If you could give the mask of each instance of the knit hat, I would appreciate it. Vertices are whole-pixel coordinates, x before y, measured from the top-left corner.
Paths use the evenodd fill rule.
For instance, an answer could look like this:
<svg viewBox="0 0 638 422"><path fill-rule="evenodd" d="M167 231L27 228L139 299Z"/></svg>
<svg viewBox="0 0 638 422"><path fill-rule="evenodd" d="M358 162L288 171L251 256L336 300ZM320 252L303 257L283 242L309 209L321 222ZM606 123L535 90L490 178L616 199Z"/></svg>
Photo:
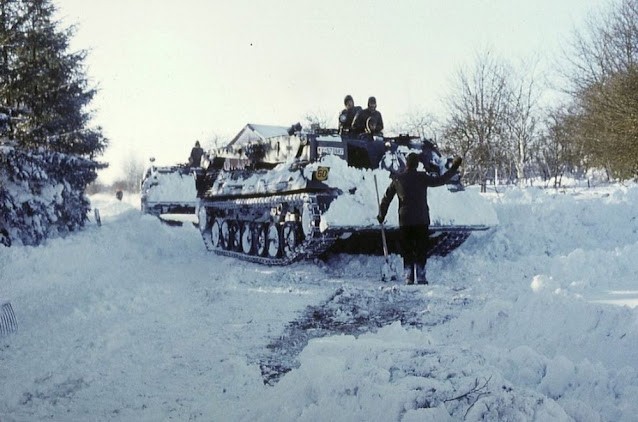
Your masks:
<svg viewBox="0 0 638 422"><path fill-rule="evenodd" d="M418 167L419 159L419 155L415 153L411 153L407 156L406 165L407 167L412 169L416 169Z"/></svg>

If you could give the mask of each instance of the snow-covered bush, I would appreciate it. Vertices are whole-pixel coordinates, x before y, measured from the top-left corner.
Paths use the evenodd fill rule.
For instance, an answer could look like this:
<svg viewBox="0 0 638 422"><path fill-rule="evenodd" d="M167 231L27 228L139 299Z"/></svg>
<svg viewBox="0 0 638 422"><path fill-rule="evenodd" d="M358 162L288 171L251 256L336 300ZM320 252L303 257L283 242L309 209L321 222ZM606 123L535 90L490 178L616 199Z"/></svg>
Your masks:
<svg viewBox="0 0 638 422"><path fill-rule="evenodd" d="M18 242L24 245L38 245L48 237L64 236L84 226L91 205L84 192L87 185L96 179L99 164L94 161L70 155L43 150L31 151L4 144L0 146L0 243L7 245Z"/></svg>

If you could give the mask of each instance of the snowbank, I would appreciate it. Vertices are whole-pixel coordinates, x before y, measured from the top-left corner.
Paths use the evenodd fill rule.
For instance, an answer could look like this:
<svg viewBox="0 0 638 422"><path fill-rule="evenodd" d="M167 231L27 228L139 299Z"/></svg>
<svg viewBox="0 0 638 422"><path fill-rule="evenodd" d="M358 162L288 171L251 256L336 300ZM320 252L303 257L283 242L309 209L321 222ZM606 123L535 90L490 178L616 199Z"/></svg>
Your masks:
<svg viewBox="0 0 638 422"><path fill-rule="evenodd" d="M8 421L41 420L276 420L280 421L357 420L443 421L448 420L631 421L638 415L638 307L638 259L637 185L556 191L530 188L481 195L496 209L497 229L482 236L473 235L451 255L428 261L429 287L380 284L381 257L335 255L326 261L304 262L285 267L265 267L207 254L195 226L170 227L140 212L135 198L92 197L94 207L101 209L102 227L91 226L76 235L47 241L44 246L0 248L0 296L11 301L20 325L18 333L0 339L0 419ZM278 376L267 382L265 368Z"/></svg>

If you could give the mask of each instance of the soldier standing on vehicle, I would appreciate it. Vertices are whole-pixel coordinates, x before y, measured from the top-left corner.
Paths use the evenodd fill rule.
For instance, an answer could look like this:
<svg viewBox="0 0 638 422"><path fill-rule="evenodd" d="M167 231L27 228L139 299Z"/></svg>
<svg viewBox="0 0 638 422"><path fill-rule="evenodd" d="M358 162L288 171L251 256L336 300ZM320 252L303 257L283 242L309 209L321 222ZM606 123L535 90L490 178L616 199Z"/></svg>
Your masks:
<svg viewBox="0 0 638 422"><path fill-rule="evenodd" d="M368 107L357 113L352 123L352 131L357 135L364 133L371 135L381 135L384 128L382 116L380 112L376 109L377 105L376 98L372 95L368 100Z"/></svg>
<svg viewBox="0 0 638 422"><path fill-rule="evenodd" d="M400 231L400 245L404 266L404 276L406 284L413 284L415 280L414 272L416 268L416 278L417 284L428 284L426 277L426 265L430 219L427 201L427 187L433 187L442 186L455 175L462 161L460 157L455 158L451 167L441 176L431 176L424 172L418 172L417 168L420 160L418 154L410 153L407 158L406 168L404 172L394 178L381 201L377 218L380 223L384 221L389 206L395 195L399 198L399 206L398 210Z"/></svg>
<svg viewBox="0 0 638 422"><path fill-rule="evenodd" d="M351 95L347 95L344 99L344 103L345 107L341 112L339 116L339 134L346 135L350 133L352 123L357 113L362 110L360 106L355 106L353 98Z"/></svg>
<svg viewBox="0 0 638 422"><path fill-rule="evenodd" d="M192 167L199 167L201 162L201 158L203 154L203 150L200 145L199 141L196 141L195 145L192 149L189 158L189 166Z"/></svg>

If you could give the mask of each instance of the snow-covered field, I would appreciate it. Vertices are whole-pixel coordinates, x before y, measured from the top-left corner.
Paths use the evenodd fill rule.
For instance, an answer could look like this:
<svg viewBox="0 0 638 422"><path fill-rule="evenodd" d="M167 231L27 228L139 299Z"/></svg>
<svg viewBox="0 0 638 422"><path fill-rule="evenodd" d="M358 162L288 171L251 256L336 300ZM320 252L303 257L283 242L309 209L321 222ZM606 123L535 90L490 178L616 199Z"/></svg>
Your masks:
<svg viewBox="0 0 638 422"><path fill-rule="evenodd" d="M450 256L428 262L429 287L379 283L381 257L337 255L321 262L303 262L287 267L266 267L208 254L194 226L171 227L139 212L139 200L125 196L123 203L106 196L93 196L93 205L101 210L102 222L65 239L50 240L45 246L0 248L0 301L10 299L19 323L19 332L0 339L0 421L165 421L439 421L452 420L483 421L638 421L638 185L633 184L557 191L536 188L514 189L486 194L495 207L500 224L492 233L474 235Z"/></svg>

